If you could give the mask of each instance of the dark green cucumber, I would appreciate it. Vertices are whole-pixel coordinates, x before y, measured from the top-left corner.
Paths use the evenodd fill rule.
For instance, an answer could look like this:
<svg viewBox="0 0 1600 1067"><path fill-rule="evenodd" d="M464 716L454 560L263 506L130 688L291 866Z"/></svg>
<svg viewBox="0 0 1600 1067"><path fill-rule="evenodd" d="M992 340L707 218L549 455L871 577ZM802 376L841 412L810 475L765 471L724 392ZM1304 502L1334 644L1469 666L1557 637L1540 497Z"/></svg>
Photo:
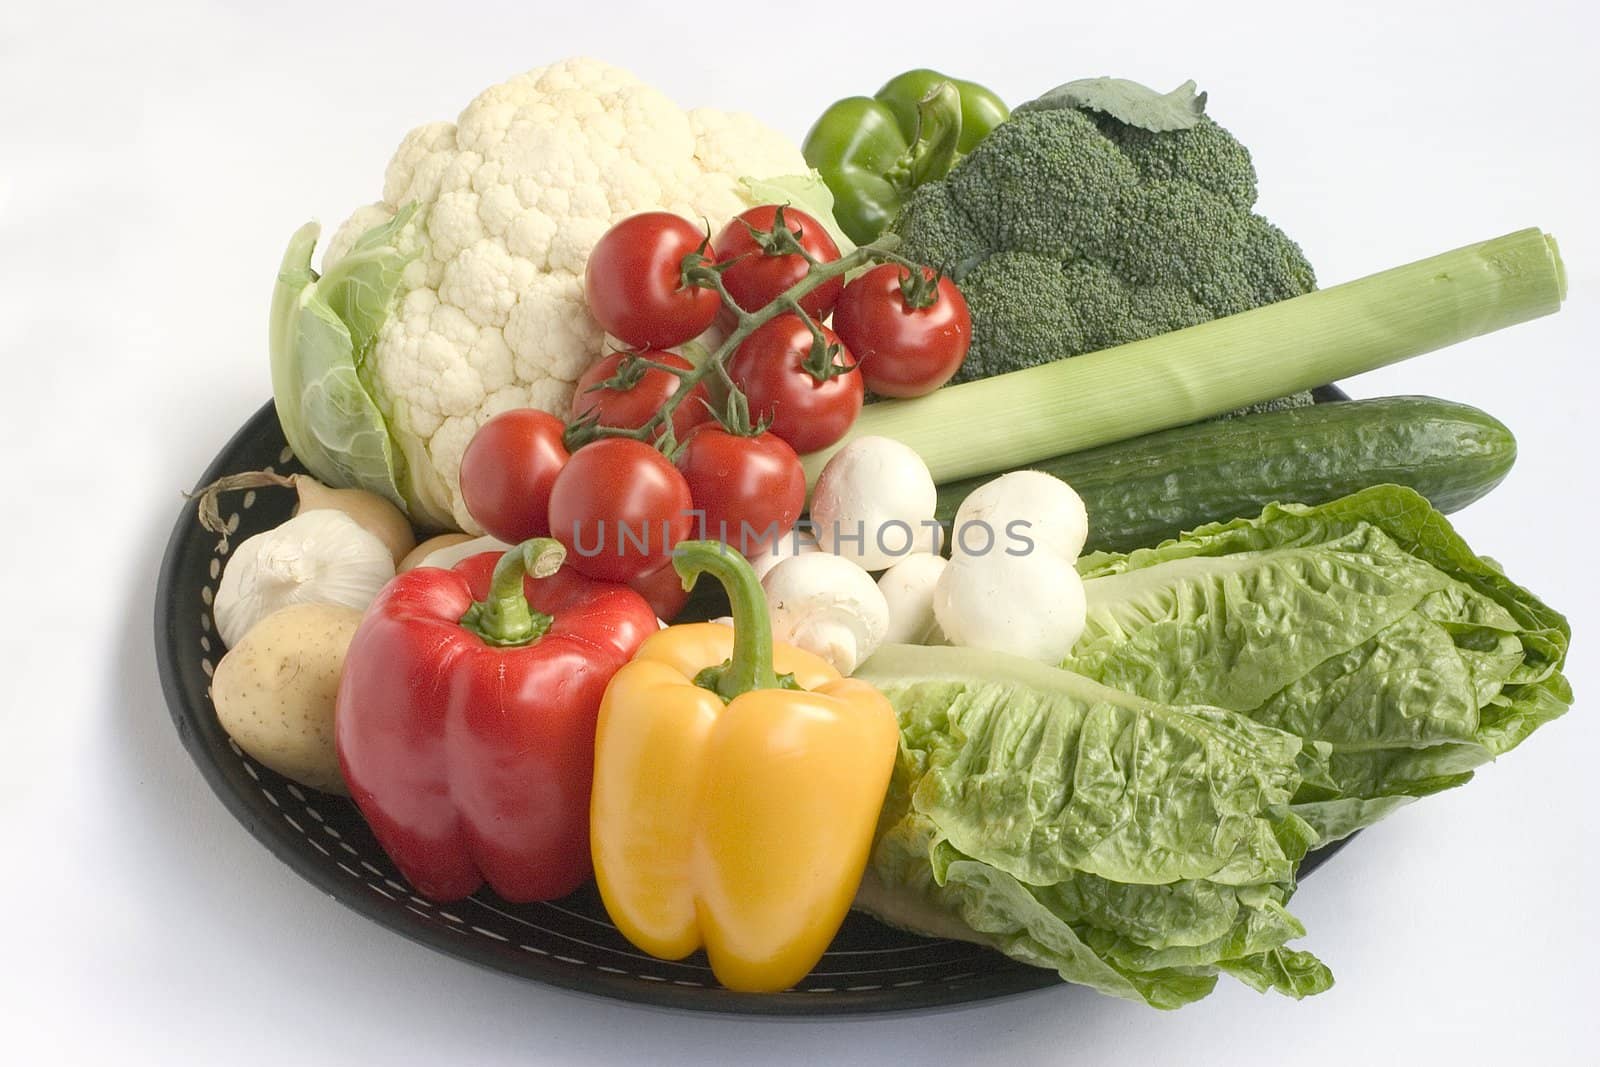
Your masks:
<svg viewBox="0 0 1600 1067"><path fill-rule="evenodd" d="M1395 397L1337 402L1195 424L1050 459L1030 466L1068 481L1085 501L1089 519L1089 550L1124 551L1153 544L1209 522L1256 515L1269 502L1323 503L1376 484L1395 483L1414 488L1443 512L1453 512L1482 497L1503 479L1516 458L1515 438L1503 424L1477 408L1428 397ZM938 488L938 518L949 522L966 494L993 476L951 482Z"/></svg>

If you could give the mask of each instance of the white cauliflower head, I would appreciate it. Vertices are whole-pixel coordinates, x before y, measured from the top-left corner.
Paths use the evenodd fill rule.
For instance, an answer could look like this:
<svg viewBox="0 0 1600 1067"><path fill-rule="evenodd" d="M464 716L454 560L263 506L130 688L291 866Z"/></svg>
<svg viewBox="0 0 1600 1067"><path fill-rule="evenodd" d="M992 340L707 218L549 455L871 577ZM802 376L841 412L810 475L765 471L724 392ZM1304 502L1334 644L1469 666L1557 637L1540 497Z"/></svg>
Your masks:
<svg viewBox="0 0 1600 1067"><path fill-rule="evenodd" d="M755 201L740 179L805 173L808 169L796 145L750 116L702 109L686 111L625 71L591 59L572 59L526 73L482 92L453 123L434 122L409 132L387 167L381 202L358 209L334 234L324 254L324 274L348 254L361 236L413 203L420 210L394 243L417 256L405 267L392 311L378 331L361 376L403 452L410 483L402 492L415 519L476 531L458 490L458 467L467 443L484 420L507 409L532 406L564 416L577 378L603 351L603 334L584 306L583 273L588 254L609 225L638 212L664 209L717 226Z"/></svg>

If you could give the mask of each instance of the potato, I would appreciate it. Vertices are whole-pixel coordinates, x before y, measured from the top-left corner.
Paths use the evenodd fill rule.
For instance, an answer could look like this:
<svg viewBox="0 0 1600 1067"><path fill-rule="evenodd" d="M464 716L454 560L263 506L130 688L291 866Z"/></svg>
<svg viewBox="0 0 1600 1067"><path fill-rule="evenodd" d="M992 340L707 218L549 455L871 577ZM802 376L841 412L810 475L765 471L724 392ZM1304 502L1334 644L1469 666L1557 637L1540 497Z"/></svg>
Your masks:
<svg viewBox="0 0 1600 1067"><path fill-rule="evenodd" d="M213 702L221 725L241 749L267 767L299 783L325 792L346 793L335 750L334 720L336 696L344 659L363 613L340 604L302 603L274 611L249 629L244 638L221 659L212 678Z"/></svg>

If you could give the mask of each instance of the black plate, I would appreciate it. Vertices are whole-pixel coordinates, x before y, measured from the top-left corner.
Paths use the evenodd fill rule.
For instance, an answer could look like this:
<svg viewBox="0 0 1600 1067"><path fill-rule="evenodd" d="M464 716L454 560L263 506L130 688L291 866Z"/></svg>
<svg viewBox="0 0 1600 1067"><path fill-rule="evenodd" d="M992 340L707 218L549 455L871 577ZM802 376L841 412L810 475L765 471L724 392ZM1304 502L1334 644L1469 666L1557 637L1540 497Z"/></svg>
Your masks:
<svg viewBox="0 0 1600 1067"><path fill-rule="evenodd" d="M188 505L178 518L162 565L155 608L157 658L163 689L182 742L219 798L256 838L303 877L351 908L401 935L468 962L569 989L668 1007L735 1013L798 1015L900 1011L982 1000L1060 984L1058 976L964 942L918 938L852 913L816 969L791 992L765 995L737 994L718 987L702 954L677 962L658 961L632 948L610 922L592 886L556 903L510 905L485 890L466 900L441 907L413 894L381 850L351 801L298 786L245 756L220 727L210 700L208 680L223 651L209 609L227 547L200 526ZM223 475L271 467L285 474L302 470L290 454L270 402L234 436L196 484L206 485ZM236 510L227 513L233 544L289 518L292 493L236 496ZM1306 858L1300 873L1307 874L1336 851L1343 842ZM1332 390L1323 399L1344 398Z"/></svg>

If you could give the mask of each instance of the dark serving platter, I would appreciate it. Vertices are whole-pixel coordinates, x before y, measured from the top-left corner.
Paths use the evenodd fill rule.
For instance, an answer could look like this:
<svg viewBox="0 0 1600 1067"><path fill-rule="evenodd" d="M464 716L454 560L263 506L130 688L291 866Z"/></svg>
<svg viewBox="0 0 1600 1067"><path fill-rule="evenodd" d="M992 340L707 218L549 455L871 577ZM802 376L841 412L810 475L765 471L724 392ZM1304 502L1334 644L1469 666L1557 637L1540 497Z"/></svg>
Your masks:
<svg viewBox="0 0 1600 1067"><path fill-rule="evenodd" d="M211 617L211 604L229 545L200 526L188 505L177 519L162 565L155 607L156 652L164 693L182 742L221 801L262 844L312 884L384 927L451 956L512 975L602 996L666 1007L742 1014L815 1015L913 1010L983 1000L1061 984L1058 976L966 942L915 937L853 912L814 971L788 993L761 995L732 993L717 984L702 953L678 962L656 960L634 949L610 922L592 885L558 902L510 905L485 889L465 901L439 906L413 893L379 847L351 800L298 786L245 756L220 727L209 696L210 677L224 650ZM205 485L226 474L272 468L284 474L299 471L269 402L230 440L196 484ZM226 514L233 544L289 518L293 494L246 494ZM1314 870L1345 842L1307 856L1300 874ZM1346 399L1338 389L1319 390L1318 400Z"/></svg>

